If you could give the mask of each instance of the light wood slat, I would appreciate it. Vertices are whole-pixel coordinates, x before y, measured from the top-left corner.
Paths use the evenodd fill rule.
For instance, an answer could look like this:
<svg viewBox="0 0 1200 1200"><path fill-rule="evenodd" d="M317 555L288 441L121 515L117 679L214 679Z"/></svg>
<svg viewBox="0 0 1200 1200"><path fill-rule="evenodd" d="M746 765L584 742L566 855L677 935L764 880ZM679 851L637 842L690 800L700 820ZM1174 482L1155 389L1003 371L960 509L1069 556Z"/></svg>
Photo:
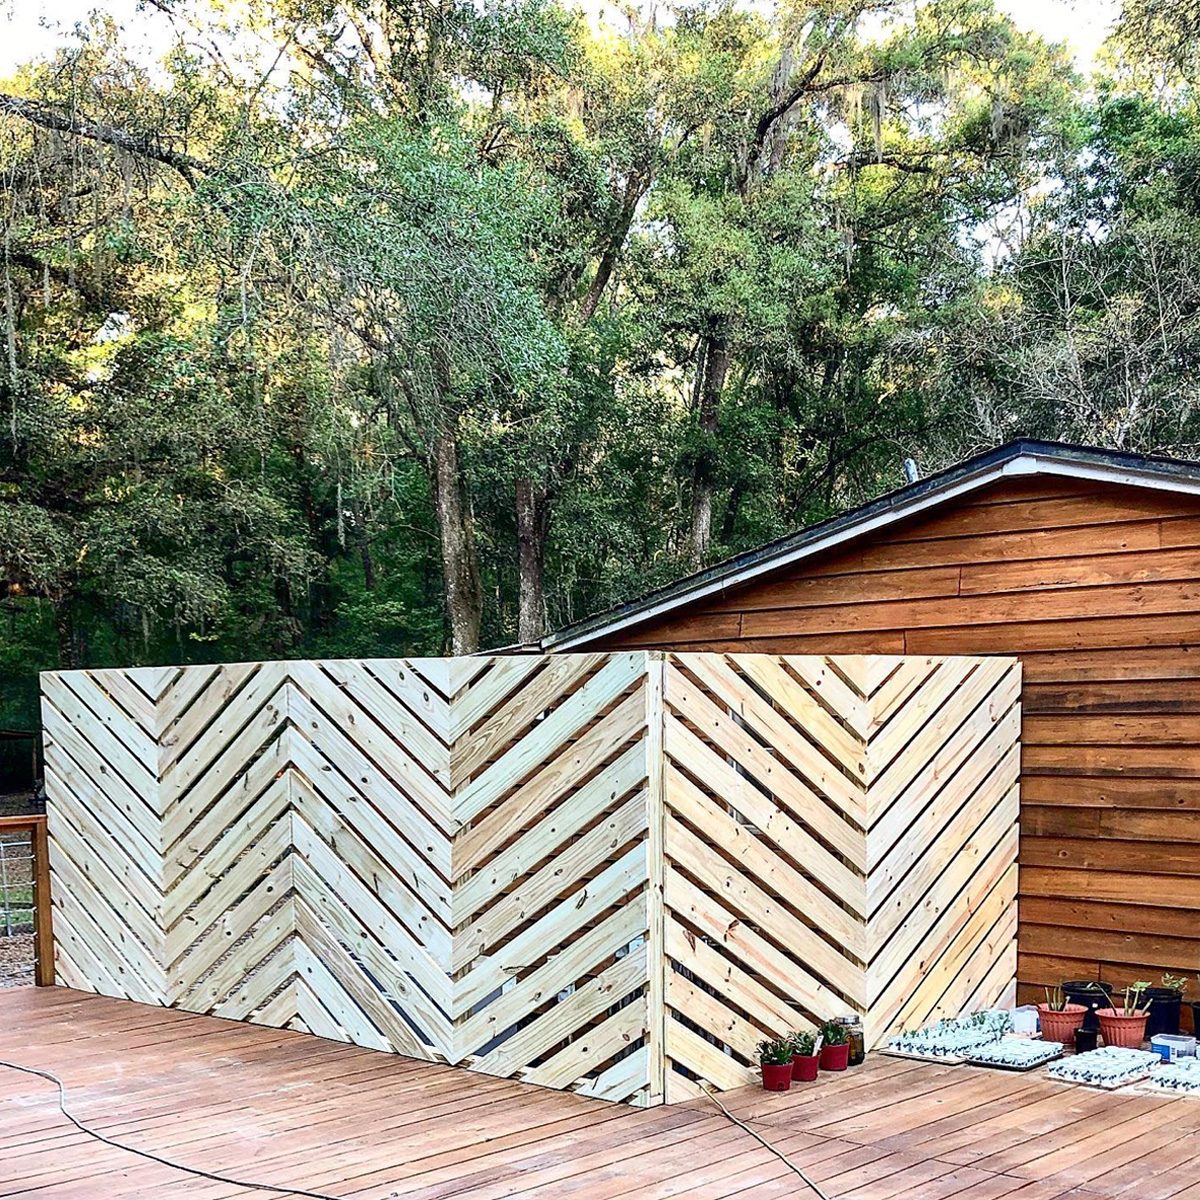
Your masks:
<svg viewBox="0 0 1200 1200"><path fill-rule="evenodd" d="M606 1101L637 1103L636 1094L641 1089L649 1067L648 1050L643 1045L632 1054L612 1066L593 1079L589 1078L573 1089L579 1095Z"/></svg>
<svg viewBox="0 0 1200 1200"><path fill-rule="evenodd" d="M551 757L559 754L570 741L587 730L597 712L611 704L630 689L645 674L645 656L640 654L617 655L565 702L535 726L531 732L461 790L456 796L455 815L462 823L472 821L497 800L510 791L515 783L526 779Z"/></svg>
<svg viewBox="0 0 1200 1200"><path fill-rule="evenodd" d="M526 735L538 719L567 692L577 686L595 666L594 661L586 657L564 656L550 659L534 679L527 681L509 701L470 729L471 738L460 738L456 744L458 748L452 765L456 777L461 778L474 774L480 767Z"/></svg>
<svg viewBox="0 0 1200 1200"><path fill-rule="evenodd" d="M872 781L873 819L870 823L872 829L887 815L893 801L913 784L913 761L924 763L927 772L938 750L953 737L952 730L989 697L997 720L1018 698L1020 685L1019 670L1003 660L985 660L971 674L957 693L955 706L945 714L945 720L933 722L921 729L907 750L907 758L901 757L882 765ZM1004 690L995 695L998 683L1004 683Z"/></svg>
<svg viewBox="0 0 1200 1200"><path fill-rule="evenodd" d="M669 1016L666 1026L666 1053L672 1063L678 1063L721 1090L730 1090L748 1085L753 1079L751 1072L744 1064Z"/></svg>
<svg viewBox="0 0 1200 1200"><path fill-rule="evenodd" d="M774 746L777 740L808 785L825 796L834 808L859 825L863 822L862 812L863 742L833 721L820 703L805 692L784 667L784 661L761 655L746 655L735 660L740 671L771 698L789 725L803 729L809 738L818 738L823 733L832 735L837 744L836 753L820 742L820 748L799 735L785 736L785 723L775 720L772 728L778 731L769 743ZM754 693L743 687L744 703L754 704ZM667 690L669 700L673 702L674 692L669 675ZM702 669L705 656L697 656L697 665ZM762 704L755 706L758 711L764 711Z"/></svg>
<svg viewBox="0 0 1200 1200"><path fill-rule="evenodd" d="M419 1058L432 1058L427 1045L406 1022L390 998L379 991L340 941L334 937L303 899L296 898L297 961L298 975L312 986L311 977L306 960L308 956L325 966L350 1004L338 1006L339 1018L360 1013L371 1029L381 1034L382 1046L373 1046L355 1036L356 1030L343 1019L339 1021L351 1035L349 1039L357 1044L391 1051ZM328 990L319 989L322 999L328 1006Z"/></svg>
<svg viewBox="0 0 1200 1200"><path fill-rule="evenodd" d="M811 849L809 837L777 809L766 828L740 823L671 764L664 775L665 791L669 809L683 817L726 853L738 860L748 876L765 884L770 892L785 898L789 906L802 911L850 952L859 954L863 915L865 911L863 880L847 872L833 884L827 884L828 895L787 861L798 862L821 882L822 855ZM742 795L734 795L729 802L736 807L742 805ZM754 818L758 809L753 808L742 815ZM674 744L673 734L666 740L669 748ZM848 912L837 900L857 911Z"/></svg>
<svg viewBox="0 0 1200 1200"><path fill-rule="evenodd" d="M293 818L293 841L296 851L293 868L297 873L297 888L317 911L325 914L333 924L338 920L334 910L341 910L357 929L370 934L400 960L417 984L444 1013L451 1004L451 990L443 965L436 962L414 934L353 873L340 869L340 861L311 830L300 816Z"/></svg>
<svg viewBox="0 0 1200 1200"><path fill-rule="evenodd" d="M701 731L704 737L727 752L736 762L739 771L753 778L772 795L763 799L774 810L779 800L835 850L861 871L863 864L855 859L861 850L861 836L851 821L850 812L862 804L861 790L840 777L835 796L854 795L843 808L837 799L823 800L820 794L831 773L827 763L820 763L808 778L803 778L807 764L821 757L782 716L748 691L735 692L737 681L705 670L700 677L708 686L721 688L715 694L748 726L745 732L708 700L685 685L676 672L667 673L666 694L668 703ZM836 873L841 862L831 855L828 871ZM848 874L830 885L843 888L850 883ZM682 732L677 721L669 724L670 733ZM738 790L750 794L751 790L744 785ZM761 828L765 821L755 821Z"/></svg>
<svg viewBox="0 0 1200 1200"><path fill-rule="evenodd" d="M114 734L112 726L117 722L106 723L97 719L71 687L69 681L74 671L61 676L47 675L44 687L44 698L56 711L64 725L84 734L96 759L104 764L103 772L117 774L133 793L140 796L157 798L153 787L154 775L142 756L132 752L127 744Z"/></svg>
<svg viewBox="0 0 1200 1200"><path fill-rule="evenodd" d="M454 970L466 968L479 956L487 954L494 944L520 924L534 918L568 889L573 887L600 862L619 853L633 841L642 841L647 828L646 794L638 793L617 812L584 835L569 842L552 860L485 911L477 920L455 934Z"/></svg>
<svg viewBox="0 0 1200 1200"><path fill-rule="evenodd" d="M482 660L488 671L462 694L456 694L450 710L449 741L458 742L508 697L519 692L545 665L545 659L538 656L516 656L509 658L497 658ZM572 656L594 668L602 660L602 656Z"/></svg>
<svg viewBox="0 0 1200 1200"><path fill-rule="evenodd" d="M178 997L190 990L216 963L227 952L243 938L249 936L253 928L291 889L291 859L274 870L261 876L257 883L232 906L224 910L216 922L201 934L194 935L187 945L186 954L172 966L168 987L173 994L172 1003L179 1003ZM280 842L289 832L286 821L276 826Z"/></svg>
<svg viewBox="0 0 1200 1200"><path fill-rule="evenodd" d="M644 939L648 926L644 896L633 903L625 905L560 951L556 952L539 967L524 975L514 987L459 1024L456 1030L457 1058L464 1058L477 1053L484 1044L504 1032L527 1014L576 984L598 965L624 951L639 937Z"/></svg>
<svg viewBox="0 0 1200 1200"><path fill-rule="evenodd" d="M767 987L760 980L745 970L741 961L726 956L686 929L676 920L667 921L665 933L667 953L673 962L682 967L720 995L726 996L740 1009L746 1012L765 1032L800 1029L811 1019Z"/></svg>
<svg viewBox="0 0 1200 1200"><path fill-rule="evenodd" d="M920 730L936 730L938 726L934 719L938 710L955 692L969 680L969 674L965 675L961 664L950 658L936 663L932 672L919 679L917 686L907 690L887 714L879 713L870 737L871 757L876 773L874 780L878 779L892 761ZM968 664L968 673L975 664Z"/></svg>
<svg viewBox="0 0 1200 1200"><path fill-rule="evenodd" d="M419 948L402 932L385 946L356 917L318 874L303 859L297 858L292 861L297 894L338 940L366 964L381 991L404 1008L429 1039L427 1051L449 1058L453 1039L452 1027L448 1014L450 999L447 986L440 987L431 994L417 984L415 978L423 969Z"/></svg>
<svg viewBox="0 0 1200 1200"><path fill-rule="evenodd" d="M444 833L454 831L456 825L447 793L414 753L364 715L360 706L317 669L315 664L298 663L293 666L288 694L288 714L302 734L320 747L324 756L340 765L354 763L346 773L364 780L379 778L381 774L394 783L397 793L406 797L414 819L418 816ZM438 834L431 829L420 838L438 841Z"/></svg>
<svg viewBox="0 0 1200 1200"><path fill-rule="evenodd" d="M777 901L750 876L745 874L694 835L669 814L665 821L665 846L668 859L682 867L706 889L723 898L746 920L750 920L780 946L789 948L790 954L839 993L860 1004L865 1004L865 992L861 975L851 960L824 941L817 932Z"/></svg>
<svg viewBox="0 0 1200 1200"><path fill-rule="evenodd" d="M598 721L574 743L564 747L525 784L505 800L499 809L474 822L455 839L453 847L454 874L459 877L484 865L491 854L502 848L515 833L530 826L555 807L555 798L578 786L631 741L639 737L645 730L644 699L635 692Z"/></svg>
<svg viewBox="0 0 1200 1200"><path fill-rule="evenodd" d="M176 809L185 792L202 777L219 776L225 780L242 767L249 756L267 741L287 718L283 696L287 678L286 663L261 664L241 690L226 702L220 693L210 697L207 691L198 702L214 709L214 718L202 737L163 769L161 785L166 803ZM187 811L194 816L203 804L192 802Z"/></svg>
<svg viewBox="0 0 1200 1200"><path fill-rule="evenodd" d="M469 875L456 886L453 896L453 924L458 925L469 920L511 886L531 874L561 845L602 812L643 784L647 777L646 745L637 741L584 786L571 794L553 809L553 821L540 821L483 867Z"/></svg>
<svg viewBox="0 0 1200 1200"><path fill-rule="evenodd" d="M409 870L397 870L397 862L402 862L408 845L394 834L376 839L369 836L373 826L364 831L349 823L363 812L364 805L353 806L348 816L336 810L303 779L293 776L291 782L295 815L300 822L291 833L293 847L302 853L312 838L321 841L324 859L338 862L337 874L349 871L395 916L443 972L452 962L451 932L445 921L450 888L433 872L427 871L416 888L408 886Z"/></svg>
<svg viewBox="0 0 1200 1200"><path fill-rule="evenodd" d="M952 769L938 779L945 767L940 766L934 777L939 789L936 795L913 814L907 827L886 853L881 855L870 875L868 890L868 909L873 915L911 870L915 862L936 845L944 855L951 855L967 842L945 840L951 829L961 832L971 813L977 821L990 811L1000 795L1005 794L1019 773L1020 751L1017 741L1021 715L1013 708L1003 719L989 729L988 734L961 758L955 757ZM1006 780L982 795L979 790L985 781L1000 772ZM913 799L923 803L927 798L922 788ZM1008 815L1010 821L1016 821L1017 813L1014 807ZM965 820L957 820L961 812Z"/></svg>
<svg viewBox="0 0 1200 1200"><path fill-rule="evenodd" d="M169 693L169 703L160 704L157 719L159 738L159 774L163 773L193 747L196 739L241 688L258 673L258 664L245 663L223 665L215 669L208 667L187 667Z"/></svg>
<svg viewBox="0 0 1200 1200"><path fill-rule="evenodd" d="M550 659L390 660L248 664L48 678L45 705L58 976L81 987L449 1063L639 1105L692 1099L748 1081L758 1039L858 1008L871 1036L953 1006L990 1003L1013 988L1018 710L1016 670L1004 661L706 655L641 652Z"/></svg>
<svg viewBox="0 0 1200 1200"><path fill-rule="evenodd" d="M402 744L410 755L430 773L447 793L452 785L450 766L446 752L446 739L439 737L361 663L350 660L334 660L315 664L348 698L353 697L354 706L363 714L362 719L382 727L386 738ZM302 683L292 671L292 683ZM395 747L388 747L388 756L395 754ZM322 695L328 694L328 688L320 687Z"/></svg>
<svg viewBox="0 0 1200 1200"><path fill-rule="evenodd" d="M486 1074L511 1075L525 1062L542 1054L569 1036L577 1029L645 985L646 951L643 947L613 964L513 1035L494 1050L474 1061L473 1068Z"/></svg>
<svg viewBox="0 0 1200 1200"><path fill-rule="evenodd" d="M424 660L366 659L360 664L426 726L441 743L448 746L455 738L452 726L453 706L443 694L420 675L414 664Z"/></svg>
<svg viewBox="0 0 1200 1200"><path fill-rule="evenodd" d="M559 945L563 936L573 934L631 893L644 887L647 879L646 849L643 843L632 848L605 869L585 886L565 898L491 956L479 956L456 987L456 1016L462 1016L470 1008L544 958L550 948Z"/></svg>
<svg viewBox="0 0 1200 1200"><path fill-rule="evenodd" d="M90 681L110 699L116 702L127 716L139 727L142 734L157 741L159 716L155 701L132 679L132 673L117 670L88 671Z"/></svg>
<svg viewBox="0 0 1200 1200"><path fill-rule="evenodd" d="M597 1065L606 1062L618 1053L635 1045L647 1035L649 1027L646 1003L636 1002L621 1008L540 1065L522 1072L521 1081L549 1087L565 1088L575 1081L592 1073ZM648 1064L644 1061L632 1065L631 1092L644 1084ZM578 1090L595 1096L597 1086L603 1090L610 1085L601 1083L603 1076L582 1085Z"/></svg>

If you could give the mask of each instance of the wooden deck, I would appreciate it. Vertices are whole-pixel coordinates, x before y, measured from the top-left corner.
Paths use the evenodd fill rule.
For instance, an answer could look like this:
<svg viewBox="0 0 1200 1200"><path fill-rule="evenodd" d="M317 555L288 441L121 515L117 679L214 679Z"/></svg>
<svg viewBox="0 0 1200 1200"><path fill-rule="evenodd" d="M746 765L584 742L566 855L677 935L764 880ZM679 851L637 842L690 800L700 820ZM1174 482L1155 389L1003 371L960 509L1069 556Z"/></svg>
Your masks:
<svg viewBox="0 0 1200 1200"><path fill-rule="evenodd" d="M73 1111L108 1135L178 1161L267 1183L368 1200L500 1199L651 1200L755 1200L812 1195L782 1163L705 1101L644 1112L290 1033L53 989L22 988L0 993L0 1057L50 1070L64 1079ZM730 1107L804 1167L831 1196L868 1200L932 1200L947 1197L1085 1200L1121 1196L1134 1200L1200 1199L1200 1158L1195 1154L1200 1101L1105 1094L1059 1086L1041 1078L873 1057L866 1066L777 1097L750 1088L726 1097ZM264 1200L272 1194L199 1180L87 1139L59 1116L51 1084L0 1068L0 1196L74 1200L140 1197L146 1200Z"/></svg>

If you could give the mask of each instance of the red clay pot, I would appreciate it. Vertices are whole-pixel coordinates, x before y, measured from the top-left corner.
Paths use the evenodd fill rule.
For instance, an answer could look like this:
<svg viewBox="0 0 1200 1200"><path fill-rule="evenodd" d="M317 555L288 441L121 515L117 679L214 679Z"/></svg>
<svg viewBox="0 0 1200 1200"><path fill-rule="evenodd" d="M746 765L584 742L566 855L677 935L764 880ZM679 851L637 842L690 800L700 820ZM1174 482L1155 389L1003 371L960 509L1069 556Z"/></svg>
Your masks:
<svg viewBox="0 0 1200 1200"><path fill-rule="evenodd" d="M821 1048L819 1060L820 1069L826 1071L843 1071L847 1069L850 1049L848 1042L840 1045L826 1045Z"/></svg>
<svg viewBox="0 0 1200 1200"><path fill-rule="evenodd" d="M819 1060L819 1055L815 1054L810 1056L794 1055L792 1059L792 1081L808 1082L816 1080L818 1076Z"/></svg>
<svg viewBox="0 0 1200 1200"><path fill-rule="evenodd" d="M792 1063L772 1064L765 1063L761 1065L763 1088L769 1091L776 1091L781 1092L789 1090L793 1068Z"/></svg>
<svg viewBox="0 0 1200 1200"><path fill-rule="evenodd" d="M1042 1040L1060 1042L1066 1045L1072 1044L1076 1033L1082 1025L1088 1011L1084 1005L1068 1003L1062 1011L1057 1011L1044 1004L1037 1005Z"/></svg>
<svg viewBox="0 0 1200 1200"><path fill-rule="evenodd" d="M1137 1049L1143 1044L1148 1013L1142 1012L1127 1016L1110 1007L1099 1009L1097 1013L1100 1022L1101 1032L1106 1045Z"/></svg>

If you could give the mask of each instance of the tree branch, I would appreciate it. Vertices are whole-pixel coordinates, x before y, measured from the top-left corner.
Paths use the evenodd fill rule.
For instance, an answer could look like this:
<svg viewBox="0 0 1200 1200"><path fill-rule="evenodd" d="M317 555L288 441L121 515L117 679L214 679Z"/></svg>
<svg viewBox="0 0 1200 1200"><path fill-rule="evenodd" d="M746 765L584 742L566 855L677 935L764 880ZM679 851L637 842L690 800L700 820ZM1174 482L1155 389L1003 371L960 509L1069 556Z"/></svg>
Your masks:
<svg viewBox="0 0 1200 1200"><path fill-rule="evenodd" d="M44 103L0 92L0 115L14 116L46 129L69 134L119 148L169 167L179 173L191 186L195 186L195 175L214 175L214 169L199 159L159 144L155 139L89 120L69 116Z"/></svg>

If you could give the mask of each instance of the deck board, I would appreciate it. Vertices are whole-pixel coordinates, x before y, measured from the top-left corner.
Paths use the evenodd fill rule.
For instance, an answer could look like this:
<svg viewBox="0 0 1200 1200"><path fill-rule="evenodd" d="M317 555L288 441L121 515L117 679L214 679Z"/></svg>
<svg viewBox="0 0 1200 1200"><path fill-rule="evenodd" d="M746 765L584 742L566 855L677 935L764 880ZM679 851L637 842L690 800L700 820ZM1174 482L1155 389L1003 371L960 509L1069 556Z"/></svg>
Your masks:
<svg viewBox="0 0 1200 1200"><path fill-rule="evenodd" d="M0 1057L50 1070L64 1079L73 1111L108 1135L173 1159L242 1178L364 1200L673 1200L765 1200L807 1193L787 1166L705 1101L643 1111L291 1033L56 989L21 988L0 993ZM1042 1077L938 1066L876 1056L864 1067L779 1096L749 1088L724 1096L729 1108L803 1168L830 1196L855 1200L1134 1200L1194 1200L1200 1196L1200 1162L1192 1149L1200 1121L1200 1101L1106 1094L1058 1085ZM59 1116L50 1084L0 1068L0 1196L34 1200L265 1200L274 1193L201 1180L89 1140Z"/></svg>

